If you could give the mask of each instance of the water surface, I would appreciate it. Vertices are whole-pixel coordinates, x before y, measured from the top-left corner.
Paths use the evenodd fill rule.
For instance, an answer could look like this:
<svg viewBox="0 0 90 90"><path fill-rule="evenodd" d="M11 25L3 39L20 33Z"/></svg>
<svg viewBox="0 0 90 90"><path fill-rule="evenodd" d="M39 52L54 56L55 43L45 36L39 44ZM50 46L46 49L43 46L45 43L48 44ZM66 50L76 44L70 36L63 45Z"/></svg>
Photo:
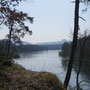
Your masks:
<svg viewBox="0 0 90 90"><path fill-rule="evenodd" d="M20 54L21 58L17 60L16 58L15 63L19 64L28 70L36 71L40 71L45 72L43 71L51 72L57 75L59 79L63 82L65 78L66 73L67 63L68 61L66 59L62 59L62 57L60 57L58 53L59 53L59 50L50 50L46 51L39 51L35 52L25 53ZM70 82L70 86L75 87L76 85L76 72L73 68L71 79ZM85 74L86 73L81 73L79 79L80 81L84 80L87 81L90 77ZM85 90L90 90L90 87L86 85L90 85L89 83L84 82L82 86L84 89Z"/></svg>

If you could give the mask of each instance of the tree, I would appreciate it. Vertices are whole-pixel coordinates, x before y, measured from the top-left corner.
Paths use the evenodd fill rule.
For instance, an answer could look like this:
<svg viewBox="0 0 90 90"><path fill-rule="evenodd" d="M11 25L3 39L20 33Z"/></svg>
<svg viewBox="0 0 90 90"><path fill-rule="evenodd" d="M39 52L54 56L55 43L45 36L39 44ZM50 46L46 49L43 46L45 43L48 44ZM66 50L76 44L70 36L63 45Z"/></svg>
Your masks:
<svg viewBox="0 0 90 90"><path fill-rule="evenodd" d="M6 25L9 29L9 34L7 35L8 39L7 55L7 57L9 57L10 49L10 45L11 39L17 42L18 41L20 41L20 37L24 37L26 33L29 33L31 36L32 32L32 31L29 30L28 26L25 26L25 21L27 20L31 22L29 23L33 23L33 17L29 17L28 14L21 11L19 11L14 7L18 6L21 1L24 1L22 0L1 0L0 3L1 7L0 8L0 21L1 23L0 24L2 24Z"/></svg>
<svg viewBox="0 0 90 90"><path fill-rule="evenodd" d="M80 85L79 80L79 76L82 65L84 56L85 55L84 52L85 54L86 42L87 41L86 30L85 33L82 37L79 37L79 43L78 41L79 45L79 49L80 48L78 61L79 62L78 67L76 80L77 90L80 90L80 86L79 83Z"/></svg>
<svg viewBox="0 0 90 90"><path fill-rule="evenodd" d="M74 31L72 44L71 53L69 62L67 71L64 83L65 88L67 89L70 79L71 75L71 73L73 65L75 55L77 44L78 33L79 27L79 3L82 2L84 3L90 1L88 0L76 0L75 3L75 13L74 26Z"/></svg>
<svg viewBox="0 0 90 90"><path fill-rule="evenodd" d="M61 56L65 57L69 57L70 55L71 47L70 49L71 43L69 43L65 42L62 47L62 51L60 53ZM68 52L68 53L67 54L67 52Z"/></svg>
<svg viewBox="0 0 90 90"><path fill-rule="evenodd" d="M79 0L76 0L75 5L75 15L74 26L74 30L73 39L71 53L70 58L67 71L66 77L64 83L65 88L67 88L67 87L69 83L70 78L73 65L74 58L76 49L77 41L78 32L78 28L79 24L78 26L79 21L78 16L79 18Z"/></svg>

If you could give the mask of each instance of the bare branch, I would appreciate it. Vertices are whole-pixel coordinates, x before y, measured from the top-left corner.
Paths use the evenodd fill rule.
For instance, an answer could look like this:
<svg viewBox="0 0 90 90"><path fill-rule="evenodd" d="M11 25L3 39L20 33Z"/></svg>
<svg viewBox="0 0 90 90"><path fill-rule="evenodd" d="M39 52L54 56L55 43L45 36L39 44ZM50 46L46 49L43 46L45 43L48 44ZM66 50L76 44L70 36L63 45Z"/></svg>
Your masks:
<svg viewBox="0 0 90 90"><path fill-rule="evenodd" d="M86 21L84 18L79 16L79 18L83 20L84 21Z"/></svg>
<svg viewBox="0 0 90 90"><path fill-rule="evenodd" d="M2 25L5 19L4 17L2 21L0 24L1 25Z"/></svg>

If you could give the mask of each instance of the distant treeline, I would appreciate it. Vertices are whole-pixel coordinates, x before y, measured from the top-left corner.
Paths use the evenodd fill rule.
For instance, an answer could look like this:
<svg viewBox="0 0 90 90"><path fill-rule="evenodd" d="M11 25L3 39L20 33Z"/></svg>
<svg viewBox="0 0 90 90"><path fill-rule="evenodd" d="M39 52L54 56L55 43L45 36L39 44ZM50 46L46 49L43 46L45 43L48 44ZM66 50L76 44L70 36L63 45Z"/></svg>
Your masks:
<svg viewBox="0 0 90 90"><path fill-rule="evenodd" d="M46 45L38 45L26 44L28 45L18 44L18 45L12 42L11 41L11 46L10 50L11 54L13 52L27 52L36 51L49 50L60 50L62 48L62 44L54 44L48 45L50 44ZM8 41L4 39L5 40L0 40L0 52L3 53L1 52L6 52L7 51Z"/></svg>
<svg viewBox="0 0 90 90"><path fill-rule="evenodd" d="M80 55L80 51L84 51L83 58L82 69L81 70L87 73L88 72L90 76L90 71L89 73L90 69L90 35L88 36L86 36L82 38L78 39L77 47L75 56L74 65L74 66L78 66L78 62ZM71 50L72 42L70 43L64 43L60 52L59 51L59 55L65 58L70 57ZM76 69L76 68L75 67L75 69Z"/></svg>
<svg viewBox="0 0 90 90"><path fill-rule="evenodd" d="M56 45L23 45L17 46L18 53L19 52L25 52L36 51L49 50L60 50L62 46L62 44L58 44Z"/></svg>
<svg viewBox="0 0 90 90"><path fill-rule="evenodd" d="M81 49L83 49L83 45L85 42L85 46L84 49L85 47L84 52L84 58L90 58L90 35L88 36L87 36L83 38L78 39L77 47L76 51L76 55L74 56L78 57ZM60 56L65 57L69 57L71 52L72 41L71 43L69 42L70 43L66 42L62 45L61 52L59 54Z"/></svg>

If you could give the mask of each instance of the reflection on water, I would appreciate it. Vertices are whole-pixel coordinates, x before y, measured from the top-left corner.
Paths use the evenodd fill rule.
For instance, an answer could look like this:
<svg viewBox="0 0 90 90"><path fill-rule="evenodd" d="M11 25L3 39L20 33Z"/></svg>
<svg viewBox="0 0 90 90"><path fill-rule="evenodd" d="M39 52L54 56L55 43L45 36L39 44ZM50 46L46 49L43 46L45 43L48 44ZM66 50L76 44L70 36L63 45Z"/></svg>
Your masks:
<svg viewBox="0 0 90 90"><path fill-rule="evenodd" d="M35 52L25 53L20 54L21 56L21 58L17 60L15 60L15 63L19 64L29 70L36 71L46 71L51 72L57 75L59 79L63 82L65 78L66 70L68 64L68 60L64 59L61 58L63 57L59 57L58 53L60 52L57 50L50 50L48 51L39 51ZM74 87L76 86L76 72L73 68L72 77L71 75L70 85ZM86 80L90 77L86 75L81 73L79 79L81 80L79 81ZM88 86L87 88L85 85L84 89L85 87L85 90L90 90Z"/></svg>
<svg viewBox="0 0 90 90"><path fill-rule="evenodd" d="M85 73L87 72L83 70L84 71L80 72L79 78L79 82L83 82L79 85L83 88L85 88L82 90L90 90L90 78L89 74ZM73 85L71 83L75 84L77 75L77 66L78 66L76 61L74 62L75 64L74 63L73 68L71 80L70 85ZM63 57L61 61L62 63L63 67L66 72L67 68L67 67L69 59L64 58ZM84 68L85 68L85 67L84 66ZM88 72L89 72L89 71L88 70Z"/></svg>

